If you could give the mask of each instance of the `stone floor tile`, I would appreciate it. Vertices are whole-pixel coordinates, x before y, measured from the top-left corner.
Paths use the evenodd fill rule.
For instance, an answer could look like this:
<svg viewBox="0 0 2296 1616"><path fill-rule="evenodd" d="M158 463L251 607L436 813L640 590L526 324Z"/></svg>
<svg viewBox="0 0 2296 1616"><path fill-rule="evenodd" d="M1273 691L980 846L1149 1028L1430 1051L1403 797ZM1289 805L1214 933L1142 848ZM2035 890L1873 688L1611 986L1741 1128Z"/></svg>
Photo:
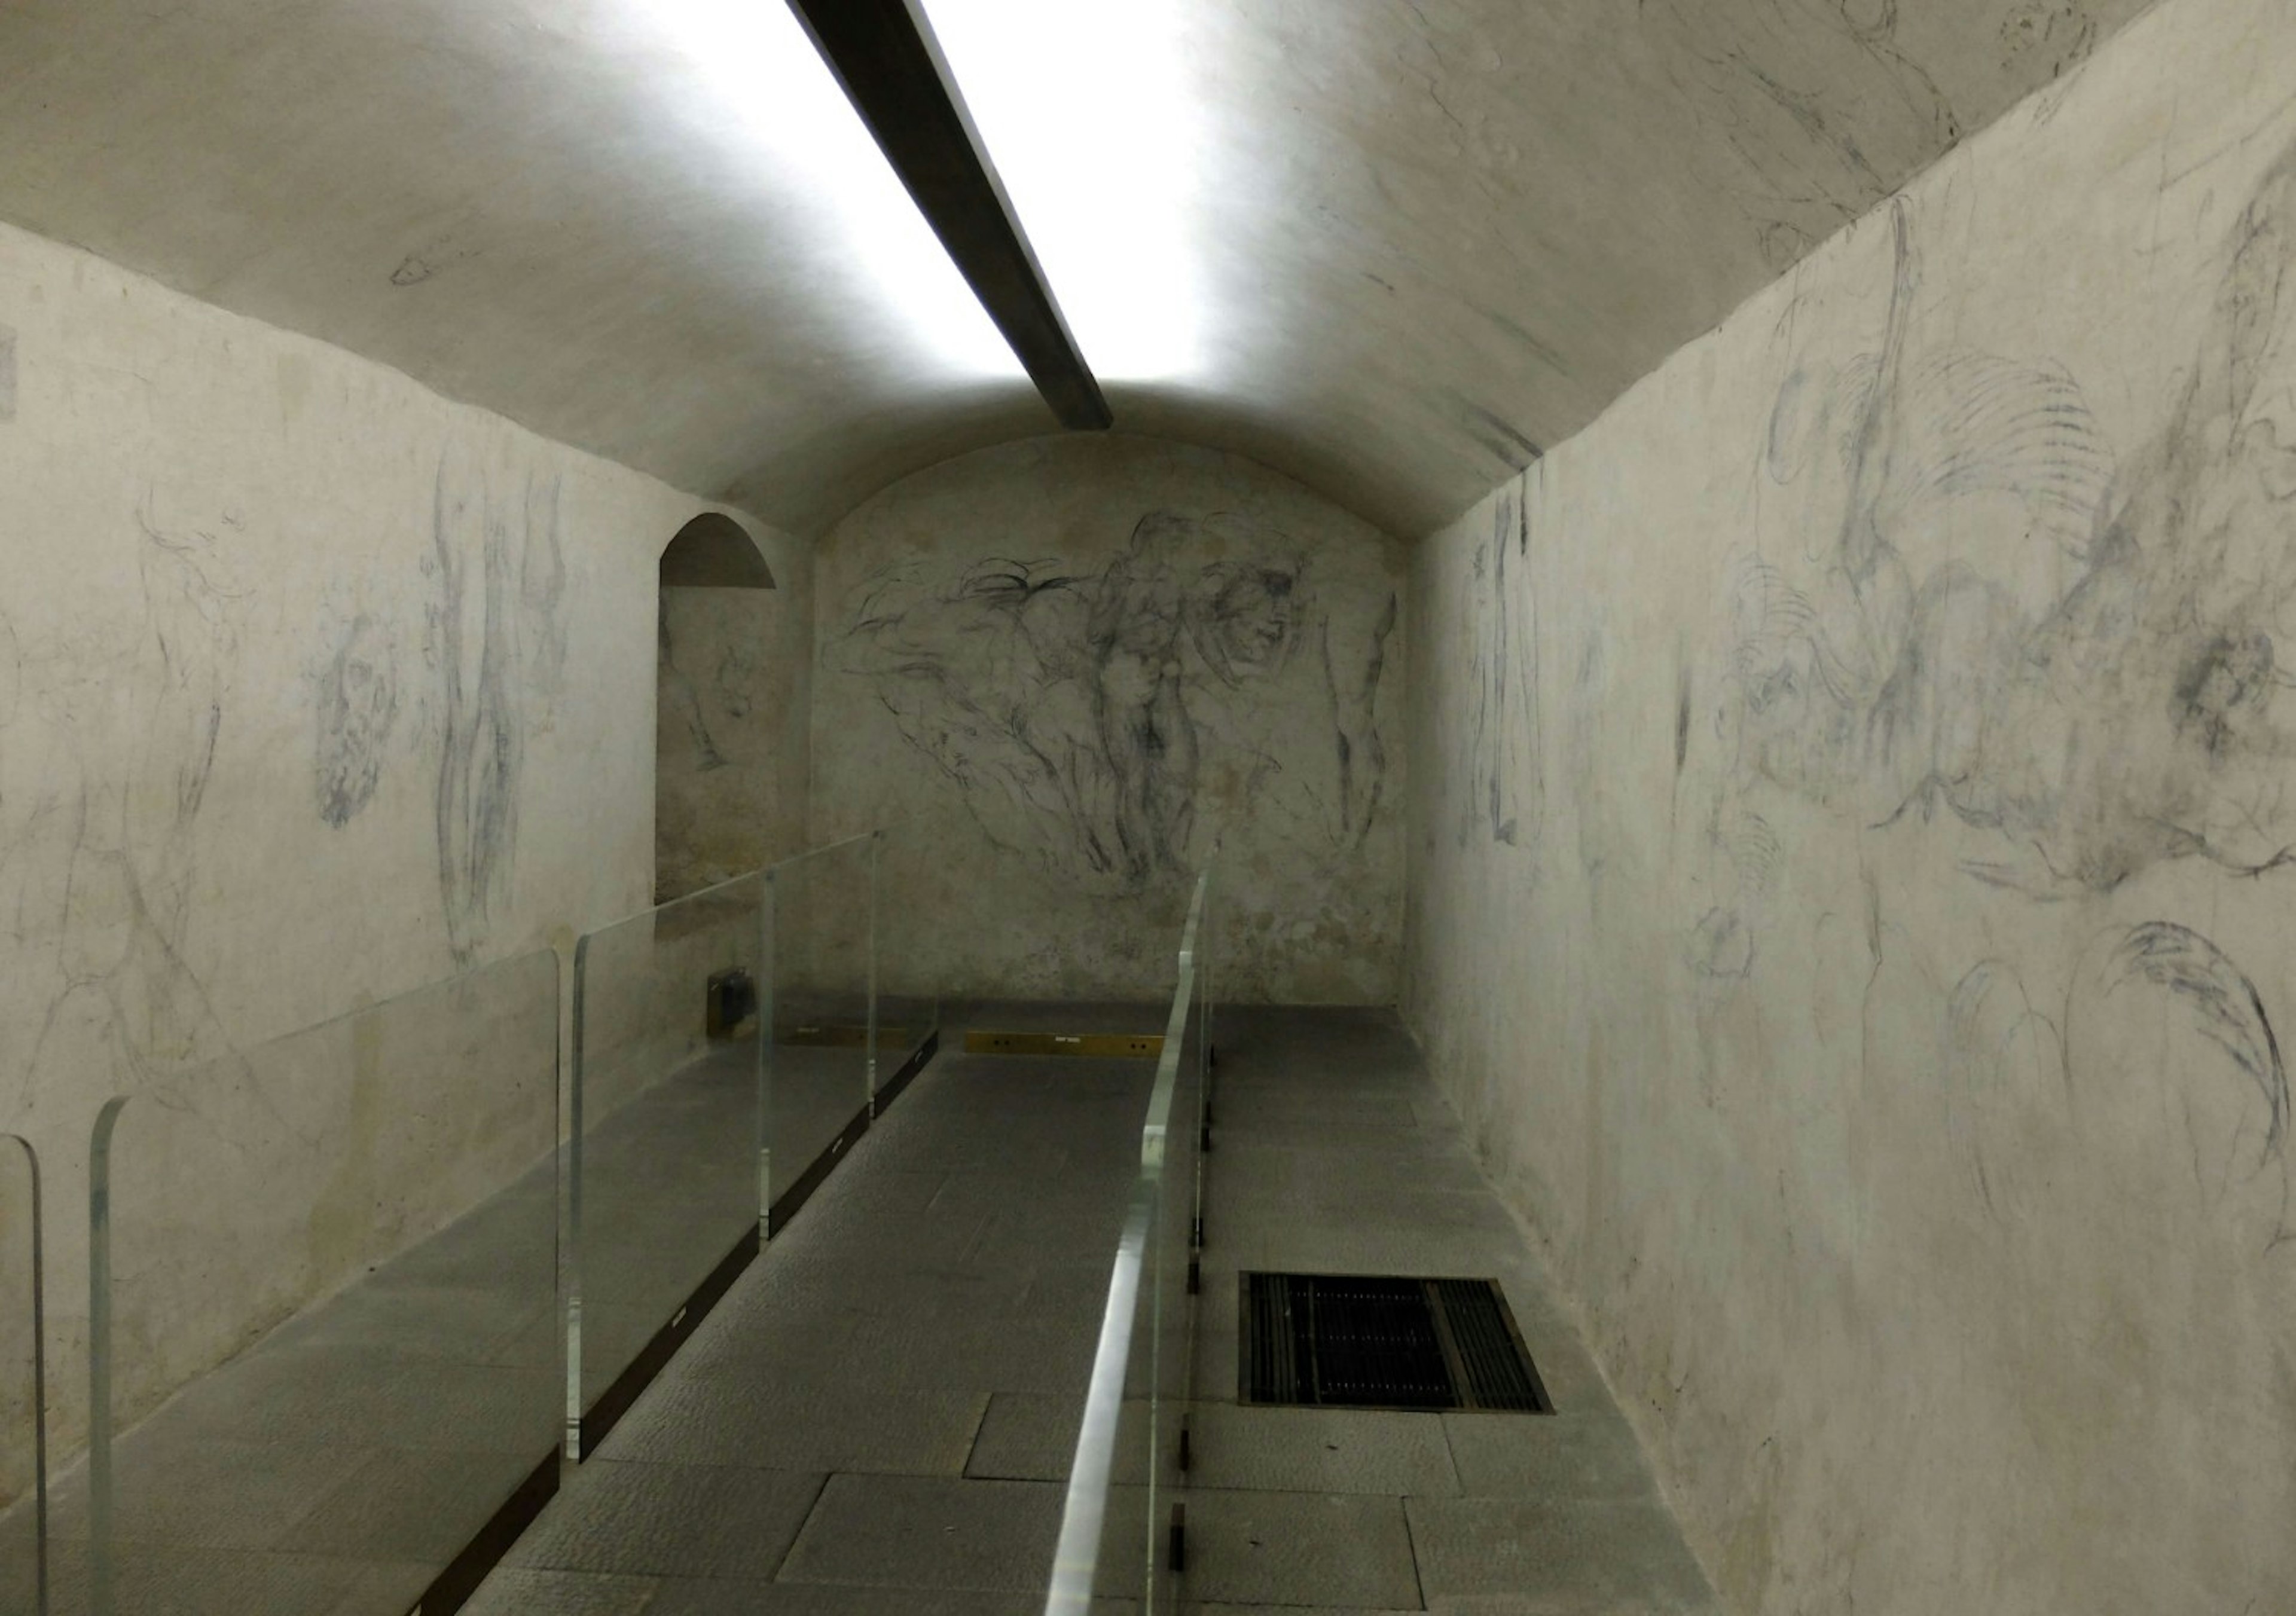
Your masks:
<svg viewBox="0 0 2296 1616"><path fill-rule="evenodd" d="M1046 1587L1061 1518L1062 1489L1053 1483L839 1475L832 1478L788 1556L782 1580L939 1590L1029 1593Z"/></svg>
<svg viewBox="0 0 2296 1616"><path fill-rule="evenodd" d="M1041 1594L999 1594L824 1585L674 1579L663 1583L644 1616L1041 1616L1045 1602Z"/></svg>
<svg viewBox="0 0 2296 1616"><path fill-rule="evenodd" d="M1632 1429L1615 1413L1546 1416L1459 1412L1440 1415L1463 1493L1472 1496L1560 1500L1655 1501L1655 1483Z"/></svg>
<svg viewBox="0 0 2296 1616"><path fill-rule="evenodd" d="M529 1455L377 1453L329 1492L270 1546L294 1553L377 1561L416 1561L444 1568L512 1497L548 1450L547 1446Z"/></svg>
<svg viewBox="0 0 2296 1616"><path fill-rule="evenodd" d="M1082 1417L1082 1398L1004 1393L992 1397L964 1469L967 1477L1064 1482L1072 1465Z"/></svg>
<svg viewBox="0 0 2296 1616"><path fill-rule="evenodd" d="M286 1612L332 1616L393 1610L392 1604L368 1597L375 1571L390 1570L348 1561L175 1545L124 1545L114 1564L113 1616L249 1616L252 1612ZM86 1545L57 1546L51 1563L51 1616L87 1616L90 1607ZM6 1606L12 1612L33 1609L29 1601Z"/></svg>
<svg viewBox="0 0 2296 1616"><path fill-rule="evenodd" d="M365 1450L337 1444L240 1442L153 1424L127 1434L115 1451L114 1520L120 1538L219 1548L258 1549L272 1546L313 1507L314 1502L358 1470L369 1456ZM85 1539L88 1532L85 1467L50 1485L50 1538Z"/></svg>
<svg viewBox="0 0 2296 1616"><path fill-rule="evenodd" d="M1066 1484L1073 1465L1082 1418L1082 1397L1000 1394L992 1399L964 1472L980 1479L1037 1480ZM1129 1486L1144 1482L1147 1464L1144 1423L1148 1412L1145 1403L1131 1399L1122 1405L1111 1470L1111 1483Z"/></svg>
<svg viewBox="0 0 2296 1616"><path fill-rule="evenodd" d="M1417 1609L1422 1601L1401 1499L1277 1492L1220 1491L1188 1494L1186 1594L1191 1599L1377 1609Z"/></svg>
<svg viewBox="0 0 2296 1616"><path fill-rule="evenodd" d="M822 1491L824 1477L794 1472L630 1464L598 1459L586 1464L505 1557L505 1564L531 1569L558 1569L660 1576L713 1573L737 1578L769 1579L776 1571Z"/></svg>
<svg viewBox="0 0 2296 1616"><path fill-rule="evenodd" d="M1242 1604L1226 1602L1189 1604L1184 1607L1189 1616L1422 1616L1418 1608L1374 1610L1359 1607L1303 1606L1293 1604Z"/></svg>
<svg viewBox="0 0 2296 1616"><path fill-rule="evenodd" d="M1241 1489L1320 1494L1417 1495L1451 1496L1461 1490L1439 1415L1337 1409L1226 1406L1201 1406L1193 1414L1191 1489Z"/></svg>
<svg viewBox="0 0 2296 1616"><path fill-rule="evenodd" d="M1509 1595L1545 1602L1558 1612L1605 1612L1639 1601L1657 1612L1703 1610L1712 1593L1670 1514L1656 1503L1540 1503L1464 1498L1408 1500L1406 1506L1421 1580L1430 1599L1484 1595Z"/></svg>
<svg viewBox="0 0 2296 1616"><path fill-rule="evenodd" d="M725 1465L817 1472L839 1472L955 1476L963 1473L990 1399L988 1392L891 1390L842 1382L832 1374L803 1382L659 1381L642 1401L643 1417L625 1417L600 1451L603 1458L683 1465Z"/></svg>
<svg viewBox="0 0 2296 1616"><path fill-rule="evenodd" d="M657 1608L651 1603L662 1585L652 1579L566 1571L504 1568L496 1571L472 1600L463 1605L459 1616L636 1616Z"/></svg>

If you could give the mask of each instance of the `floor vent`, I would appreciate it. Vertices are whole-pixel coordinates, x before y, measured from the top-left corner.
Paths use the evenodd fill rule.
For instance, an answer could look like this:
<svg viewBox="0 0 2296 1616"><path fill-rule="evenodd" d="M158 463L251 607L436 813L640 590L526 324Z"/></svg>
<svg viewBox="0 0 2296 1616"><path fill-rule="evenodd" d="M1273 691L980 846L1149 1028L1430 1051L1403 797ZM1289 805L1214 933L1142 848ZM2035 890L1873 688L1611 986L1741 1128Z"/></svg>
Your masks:
<svg viewBox="0 0 2296 1616"><path fill-rule="evenodd" d="M1486 1280L1388 1276L1245 1273L1242 1277L1242 1400L1247 1404L1429 1411L1463 1409L1548 1414L1554 1412L1496 1283Z"/></svg>

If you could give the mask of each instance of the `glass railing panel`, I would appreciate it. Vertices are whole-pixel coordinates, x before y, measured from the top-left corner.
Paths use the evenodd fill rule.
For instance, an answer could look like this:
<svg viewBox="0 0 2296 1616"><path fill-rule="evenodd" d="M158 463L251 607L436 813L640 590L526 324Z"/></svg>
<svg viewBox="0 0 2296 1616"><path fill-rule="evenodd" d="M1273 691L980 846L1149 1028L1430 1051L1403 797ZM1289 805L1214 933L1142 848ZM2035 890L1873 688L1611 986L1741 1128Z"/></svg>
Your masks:
<svg viewBox="0 0 2296 1616"><path fill-rule="evenodd" d="M923 829L908 824L879 833L874 884L878 969L878 1087L886 1087L910 1068L939 1029L942 1001L937 951L948 946L947 934L926 923L926 916L949 912L939 889L948 879L948 857L929 846Z"/></svg>
<svg viewBox="0 0 2296 1616"><path fill-rule="evenodd" d="M1220 889L1218 866L1213 865L1201 876L1202 897L1193 952L1196 982L1196 1029L1193 1046L1196 1079L1194 1116L1195 1146L1193 1155L1190 1234L1192 1281L1205 1243L1206 1182L1215 1117L1214 1094L1217 1079L1216 1032L1216 959L1219 942Z"/></svg>
<svg viewBox="0 0 2296 1616"><path fill-rule="evenodd" d="M1193 1241L1201 1079L1198 1007L1193 1003L1196 968L1192 947L1179 958L1181 981L1166 1033L1166 1048L1174 1051L1171 1095L1156 1217L1152 1228L1149 1441L1146 1500L1146 1573L1142 1609L1149 1616L1177 1611L1180 1582L1173 1546L1185 1508L1185 1435L1192 1396L1195 1299Z"/></svg>
<svg viewBox="0 0 2296 1616"><path fill-rule="evenodd" d="M500 1511L554 1477L562 1386L557 1318L559 960L547 951L514 958L310 1028L110 1100L100 1112L90 1153L90 1451L83 1497L59 1497L57 1535L88 1540L93 1611L245 1609L394 1616L411 1608Z"/></svg>
<svg viewBox="0 0 2296 1616"><path fill-rule="evenodd" d="M704 1283L758 1237L760 1199L759 1122L764 1065L758 1027L766 964L764 878L752 874L693 894L584 936L576 948L570 1130L568 1396L570 1451L582 1453L581 1421L589 1415L591 1442L601 1433L597 1411Z"/></svg>
<svg viewBox="0 0 2296 1616"><path fill-rule="evenodd" d="M771 1029L767 1113L771 1201L775 1229L835 1161L857 1123L865 1125L870 1110L874 1020L873 870L878 839L865 834L809 852L767 870L773 949L763 1013Z"/></svg>
<svg viewBox="0 0 2296 1616"><path fill-rule="evenodd" d="M36 1155L29 1143L13 1135L0 1134L0 1611L44 1612L47 1612L45 1366L44 1346L41 1187Z"/></svg>
<svg viewBox="0 0 2296 1616"><path fill-rule="evenodd" d="M1195 1004L1197 936L1206 890L1199 880L1183 935L1164 1039L1142 1130L1140 1168L1111 1270L1106 1308L1063 1507L1062 1525L1046 1609L1048 1616L1086 1616L1095 1597L1135 1600L1144 1612L1177 1612L1182 1581L1172 1554L1177 1506L1185 1506L1184 1431L1192 1389L1195 1308L1190 1257L1201 1070Z"/></svg>

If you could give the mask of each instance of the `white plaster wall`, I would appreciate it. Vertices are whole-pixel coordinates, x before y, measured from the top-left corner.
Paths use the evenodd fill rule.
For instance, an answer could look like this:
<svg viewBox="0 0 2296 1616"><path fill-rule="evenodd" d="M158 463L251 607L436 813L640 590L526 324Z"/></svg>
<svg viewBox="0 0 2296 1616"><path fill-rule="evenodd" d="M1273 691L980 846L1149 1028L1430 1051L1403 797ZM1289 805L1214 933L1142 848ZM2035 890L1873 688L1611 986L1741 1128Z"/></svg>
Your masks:
<svg viewBox="0 0 2296 1616"><path fill-rule="evenodd" d="M2280 0L2172 0L1669 362L1588 430L1423 546L1414 561L1408 1013L1485 1154L1531 1218L1734 1612L2256 1613L2296 1606L2296 1280L2283 1032L2296 1022L2296 15Z"/></svg>
<svg viewBox="0 0 2296 1616"><path fill-rule="evenodd" d="M78 1443L84 1400L86 1167L89 1128L104 1097L482 963L554 942L648 903L652 871L656 556L698 501L436 395L376 365L198 303L70 249L0 228L0 1127L33 1139L47 1168L52 1384L63 1451ZM805 555L768 534L768 559L797 622L808 621ZM182 1191L244 1196L265 1187L263 1162ZM21 1476L14 1433L0 1440L0 1498ZM408 1238L456 1209L435 1198L406 1215ZM356 1155L357 1141L316 1138L311 1150Z"/></svg>
<svg viewBox="0 0 2296 1616"><path fill-rule="evenodd" d="M1401 742L1398 732L1404 554L1391 540L1274 472L1226 454L1120 435L1030 439L944 463L886 488L836 525L819 549L811 807L816 841L882 825L906 824L909 839L895 851L903 911L934 916L933 940L910 939L905 966L951 993L1147 999L1167 993L1193 873L1220 853L1223 991L1234 997L1297 1002L1393 1003L1399 935Z"/></svg>

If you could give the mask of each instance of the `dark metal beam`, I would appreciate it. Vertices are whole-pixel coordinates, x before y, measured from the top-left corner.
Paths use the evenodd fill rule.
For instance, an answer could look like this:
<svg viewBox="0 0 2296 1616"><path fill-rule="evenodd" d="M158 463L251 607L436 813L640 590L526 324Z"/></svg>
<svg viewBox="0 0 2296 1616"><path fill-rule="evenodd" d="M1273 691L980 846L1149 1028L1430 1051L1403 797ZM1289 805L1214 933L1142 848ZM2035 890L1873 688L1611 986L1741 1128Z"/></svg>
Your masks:
<svg viewBox="0 0 2296 1616"><path fill-rule="evenodd" d="M916 0L789 0L790 4L906 189L1062 425L1073 430L1106 430L1112 422L1111 412L1070 334Z"/></svg>

